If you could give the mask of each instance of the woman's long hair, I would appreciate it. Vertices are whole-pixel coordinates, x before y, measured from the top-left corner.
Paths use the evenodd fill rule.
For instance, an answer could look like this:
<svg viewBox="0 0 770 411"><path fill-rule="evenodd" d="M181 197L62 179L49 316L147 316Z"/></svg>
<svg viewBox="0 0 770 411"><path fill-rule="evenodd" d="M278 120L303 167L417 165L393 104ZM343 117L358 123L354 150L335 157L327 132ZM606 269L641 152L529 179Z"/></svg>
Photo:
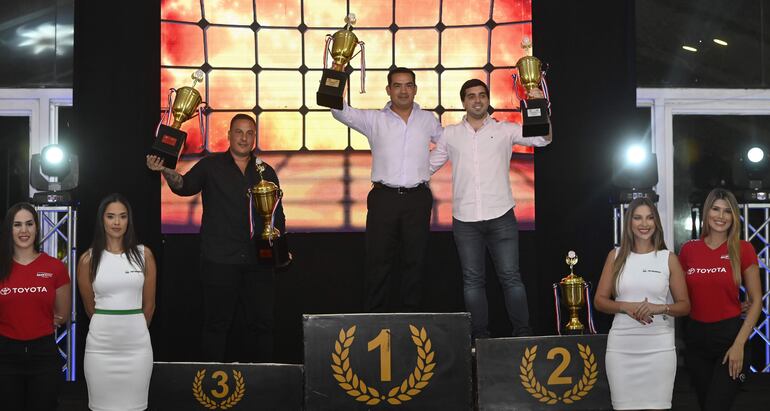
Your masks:
<svg viewBox="0 0 770 411"><path fill-rule="evenodd" d="M17 213L22 210L26 210L32 214L35 226L35 236L34 247L35 251L40 252L39 239L39 224L37 212L31 204L25 202L21 202L13 205L8 209L0 229L0 283L9 277L12 268L14 251L13 228L13 222Z"/></svg>
<svg viewBox="0 0 770 411"><path fill-rule="evenodd" d="M667 249L664 238L661 221L657 208L649 198L644 197L635 199L630 203L624 217L623 226L623 234L621 240L620 246L613 264L612 272L613 284L613 294L617 296L620 276L626 261L633 248L635 241L634 235L631 226L633 215L636 209L641 206L648 206L653 214L655 226L655 230L652 236L653 247L655 251L663 250Z"/></svg>
<svg viewBox="0 0 770 411"><path fill-rule="evenodd" d="M102 255L106 247L106 238L104 222L104 214L109 204L117 202L125 206L127 211L127 226L122 242L123 253L127 256L129 263L139 268L144 272L144 258L139 250L134 228L132 208L126 198L122 195L118 193L114 193L107 196L103 199L98 207L93 239L91 247L91 255L90 278L92 282L94 281Z"/></svg>
<svg viewBox="0 0 770 411"><path fill-rule="evenodd" d="M740 217L738 205L736 198L730 191L720 188L714 188L708 195L704 203L702 224L701 229L701 238L704 239L709 236L711 230L708 223L708 214L717 199L725 200L729 205L732 215L732 222L727 237L727 243L728 253L733 274L733 279L736 285L740 286L742 278L740 255Z"/></svg>

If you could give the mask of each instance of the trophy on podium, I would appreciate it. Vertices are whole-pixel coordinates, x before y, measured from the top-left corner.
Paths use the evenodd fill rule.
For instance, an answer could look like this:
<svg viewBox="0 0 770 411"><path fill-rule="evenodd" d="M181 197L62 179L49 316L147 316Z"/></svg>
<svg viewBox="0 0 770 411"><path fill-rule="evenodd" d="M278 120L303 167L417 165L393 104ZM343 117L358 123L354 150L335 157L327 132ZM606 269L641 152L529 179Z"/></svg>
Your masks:
<svg viewBox="0 0 770 411"><path fill-rule="evenodd" d="M548 99L548 95L547 86L544 77L545 73L542 69L542 65L540 60L532 55L532 43L529 37L524 36L520 46L525 50L525 56L519 59L515 66L519 74L513 74L514 89L516 94L520 101L520 108L523 120L522 133L523 137L543 136L548 135L550 130L549 115L550 117L550 103ZM545 98L529 99L520 97L517 83L520 83L527 92L535 89L542 88Z"/></svg>
<svg viewBox="0 0 770 411"><path fill-rule="evenodd" d="M163 158L165 167L175 168L181 151L188 134L180 130L183 123L197 115L202 136L205 136L202 112L203 108L201 95L195 88L196 84L202 82L204 78L204 71L197 70L192 74L193 84L189 87L185 86L178 89L171 89L168 97L169 107L158 126L155 139L150 150L150 154ZM167 123L172 116L173 122L169 127Z"/></svg>
<svg viewBox="0 0 770 411"><path fill-rule="evenodd" d="M356 15L351 13L345 19L346 26L332 35L327 35L324 53L324 69L317 95L317 105L337 109L343 109L343 94L349 77L345 70L349 62L353 58L356 45L360 45L361 61L361 93L365 93L365 63L364 42L358 40L352 29L356 22ZM327 54L331 54L333 61L331 69L327 68ZM329 47L331 42L331 50Z"/></svg>
<svg viewBox="0 0 770 411"><path fill-rule="evenodd" d="M277 207L283 196L283 191L274 183L265 179L262 175L266 167L260 158L256 158L255 163L256 169L260 177L260 182L252 187L249 191L253 208L262 219L263 230L255 240L257 249L257 258L260 263L277 267L282 267L287 265L291 262L291 258L285 236L274 226L274 220Z"/></svg>
<svg viewBox="0 0 770 411"><path fill-rule="evenodd" d="M570 319L566 326L567 334L582 334L585 327L579 320L578 312L585 303L584 296L585 282L583 278L574 274L573 267L578 263L578 257L574 251L569 251L565 260L570 269L570 274L563 278L559 284L562 298L570 313Z"/></svg>

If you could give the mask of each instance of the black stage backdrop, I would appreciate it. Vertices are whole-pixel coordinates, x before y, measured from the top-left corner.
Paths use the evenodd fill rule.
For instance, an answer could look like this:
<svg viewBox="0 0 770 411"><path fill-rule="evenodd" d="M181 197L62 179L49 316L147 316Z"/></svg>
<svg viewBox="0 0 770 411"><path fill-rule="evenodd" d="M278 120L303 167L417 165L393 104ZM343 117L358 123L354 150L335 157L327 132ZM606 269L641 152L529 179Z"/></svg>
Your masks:
<svg viewBox="0 0 770 411"><path fill-rule="evenodd" d="M575 271L595 283L612 241L611 208L609 202L610 157L630 121L635 105L633 1L533 1L535 54L550 65L548 77L553 103L554 144L535 153L537 231L521 233L521 268L527 285L532 322L538 334L554 334L552 285L568 272L563 258L568 250L575 249L581 258ZM76 192L80 201L78 248L83 253L91 242L96 208L100 199L110 192L123 192L133 204L136 229L141 240L155 251L159 264L157 311L151 329L156 361L196 360L201 314L197 235L160 235L159 176L148 171L143 162L159 117L159 49L160 45L159 0L134 2L76 2L74 102L76 149L80 157L81 186ZM290 240L296 261L288 271L277 274L276 319L276 361L302 363L301 313L357 312L362 308L363 233L294 233ZM432 234L425 280L425 311L463 311L461 276L451 232L437 232ZM492 334L503 335L510 331L497 282L489 276ZM81 309L79 328L81 356L88 322ZM602 330L607 331L607 318L601 318Z"/></svg>

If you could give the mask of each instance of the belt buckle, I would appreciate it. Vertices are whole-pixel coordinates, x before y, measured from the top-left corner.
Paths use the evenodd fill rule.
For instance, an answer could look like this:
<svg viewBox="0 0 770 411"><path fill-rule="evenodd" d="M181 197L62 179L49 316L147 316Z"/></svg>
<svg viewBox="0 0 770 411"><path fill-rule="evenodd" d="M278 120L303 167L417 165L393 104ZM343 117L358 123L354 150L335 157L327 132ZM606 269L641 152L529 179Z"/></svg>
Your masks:
<svg viewBox="0 0 770 411"><path fill-rule="evenodd" d="M408 191L408 189L404 187L398 187L397 190L398 194L401 195L406 194Z"/></svg>

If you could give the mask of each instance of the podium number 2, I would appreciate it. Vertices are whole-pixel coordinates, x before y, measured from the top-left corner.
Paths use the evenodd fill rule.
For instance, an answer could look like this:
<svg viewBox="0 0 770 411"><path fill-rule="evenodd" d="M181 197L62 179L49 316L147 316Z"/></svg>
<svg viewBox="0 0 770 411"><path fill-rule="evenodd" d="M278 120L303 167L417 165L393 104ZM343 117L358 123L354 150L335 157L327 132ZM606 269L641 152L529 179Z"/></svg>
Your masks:
<svg viewBox="0 0 770 411"><path fill-rule="evenodd" d="M379 347L380 349L380 378L382 382L391 381L391 338L390 329L382 329L378 335L372 340L368 342L368 351L372 351Z"/></svg>
<svg viewBox="0 0 770 411"><path fill-rule="evenodd" d="M562 347L554 347L547 354L547 359L554 359L557 355L561 357L561 362L549 377L548 382L549 385L561 385L572 384L572 377L565 377L561 375L569 365L571 359L570 352L566 349Z"/></svg>

